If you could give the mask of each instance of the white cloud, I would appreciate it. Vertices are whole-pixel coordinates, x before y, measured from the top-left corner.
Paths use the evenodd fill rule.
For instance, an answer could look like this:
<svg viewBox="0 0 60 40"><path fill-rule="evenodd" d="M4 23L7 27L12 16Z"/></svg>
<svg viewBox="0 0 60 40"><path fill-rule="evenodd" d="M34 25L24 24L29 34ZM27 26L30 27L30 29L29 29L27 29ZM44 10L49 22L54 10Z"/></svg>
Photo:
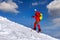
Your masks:
<svg viewBox="0 0 60 40"><path fill-rule="evenodd" d="M0 3L0 10L8 12L12 12L16 13L20 12L16 10L18 7L18 5L14 2L12 0L8 0L6 3L5 1Z"/></svg>
<svg viewBox="0 0 60 40"><path fill-rule="evenodd" d="M56 18L52 20L53 24L54 24L53 27L59 28L60 26L60 18Z"/></svg>
<svg viewBox="0 0 60 40"><path fill-rule="evenodd" d="M23 1L18 1L18 3L23 3Z"/></svg>
<svg viewBox="0 0 60 40"><path fill-rule="evenodd" d="M36 6L42 4L42 5L46 3L47 1L46 0L41 2L40 1L38 2L34 2L33 1L32 6Z"/></svg>
<svg viewBox="0 0 60 40"><path fill-rule="evenodd" d="M60 25L60 0L55 0L53 1L47 5L47 6L50 16L51 14L53 19L51 19L51 20L54 25L52 26L59 27Z"/></svg>
<svg viewBox="0 0 60 40"><path fill-rule="evenodd" d="M50 21L52 21L52 22L50 22L52 25L50 25L49 27L46 28L51 30L51 29L54 30L53 32L55 32L55 34L51 36L59 37L60 38L60 35L59 35L60 33L57 32L60 32L60 29L59 28L60 28L60 0L55 0L53 1L47 5L47 8L48 8L48 12L50 16L49 17L52 17L50 18L51 20ZM55 31L55 30L57 30ZM58 31L59 30L59 31Z"/></svg>
<svg viewBox="0 0 60 40"><path fill-rule="evenodd" d="M60 23L60 18L57 18L53 19L53 22L56 23Z"/></svg>
<svg viewBox="0 0 60 40"><path fill-rule="evenodd" d="M33 4L32 2L32 6L38 5L39 3L38 2L34 2Z"/></svg>
<svg viewBox="0 0 60 40"><path fill-rule="evenodd" d="M48 10L49 14L53 16L54 17L59 17L60 15L60 0L55 0L53 1L47 5Z"/></svg>
<svg viewBox="0 0 60 40"><path fill-rule="evenodd" d="M23 1L19 0L13 0L16 1L21 4L23 4Z"/></svg>

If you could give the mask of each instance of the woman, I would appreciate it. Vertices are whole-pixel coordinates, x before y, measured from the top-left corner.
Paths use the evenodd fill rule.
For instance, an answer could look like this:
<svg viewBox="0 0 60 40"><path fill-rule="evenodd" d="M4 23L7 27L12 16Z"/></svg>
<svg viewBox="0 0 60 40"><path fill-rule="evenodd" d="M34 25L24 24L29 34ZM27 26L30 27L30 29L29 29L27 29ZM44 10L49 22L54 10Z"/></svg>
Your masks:
<svg viewBox="0 0 60 40"><path fill-rule="evenodd" d="M35 18L34 28L32 29L36 30L36 26L38 26L38 32L41 32L40 23L39 25L40 19L40 15L41 17L40 12L36 11L35 12L35 16L32 17Z"/></svg>

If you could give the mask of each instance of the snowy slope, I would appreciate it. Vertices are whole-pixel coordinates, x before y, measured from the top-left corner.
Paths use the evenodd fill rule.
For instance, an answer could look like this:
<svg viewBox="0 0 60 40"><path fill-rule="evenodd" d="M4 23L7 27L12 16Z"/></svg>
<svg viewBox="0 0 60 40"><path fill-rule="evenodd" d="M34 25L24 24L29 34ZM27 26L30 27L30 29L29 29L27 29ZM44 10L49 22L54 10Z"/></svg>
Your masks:
<svg viewBox="0 0 60 40"><path fill-rule="evenodd" d="M33 30L22 25L11 21L5 18L0 16L0 40L59 40L55 38L54 38L42 33L38 33L35 31L33 31Z"/></svg>

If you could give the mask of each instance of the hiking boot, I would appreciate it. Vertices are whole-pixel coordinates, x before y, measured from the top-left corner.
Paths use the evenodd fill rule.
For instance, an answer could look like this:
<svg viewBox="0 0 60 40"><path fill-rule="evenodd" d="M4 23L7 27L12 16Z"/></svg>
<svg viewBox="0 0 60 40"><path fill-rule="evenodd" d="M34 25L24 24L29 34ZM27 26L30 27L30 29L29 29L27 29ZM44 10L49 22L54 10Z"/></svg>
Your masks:
<svg viewBox="0 0 60 40"><path fill-rule="evenodd" d="M33 30L36 30L36 28L33 28Z"/></svg>
<svg viewBox="0 0 60 40"><path fill-rule="evenodd" d="M40 30L39 28L38 33L41 32L41 28Z"/></svg>

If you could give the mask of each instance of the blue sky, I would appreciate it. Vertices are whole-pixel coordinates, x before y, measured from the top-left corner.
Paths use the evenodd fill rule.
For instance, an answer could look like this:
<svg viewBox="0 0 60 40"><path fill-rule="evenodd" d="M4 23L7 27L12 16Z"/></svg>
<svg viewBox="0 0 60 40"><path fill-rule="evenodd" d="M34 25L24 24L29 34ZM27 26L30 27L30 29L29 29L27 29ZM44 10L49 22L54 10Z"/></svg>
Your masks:
<svg viewBox="0 0 60 40"><path fill-rule="evenodd" d="M40 22L41 28L44 34L45 33L57 38L60 38L60 36L57 35L57 34L59 34L59 33L55 33L60 31L60 29L59 29L60 27L52 27L52 26L54 26L55 22L52 21L57 20L57 19L60 18L60 16L59 15L56 15L57 17L54 17L54 15L51 16L49 13L49 11L51 13L51 11L50 11L50 6L49 3L53 2L53 0L2 0L0 1L0 16L2 16L8 18L10 20L20 24L22 24L28 27L33 28L33 24L35 20L32 17L34 15L34 9L37 9L38 11L42 12L43 15L43 20ZM6 7L3 7L3 4L5 4L4 6ZM52 13L55 13L52 11ZM9 7L9 6L11 6ZM49 6L47 7L47 6ZM51 9L51 10L53 10ZM57 18L57 17L59 17ZM57 23L58 24L58 22ZM55 34L53 35L53 34ZM56 18L56 19L55 19ZM60 25L59 25L60 26ZM51 26L51 27L50 26ZM53 33L52 33L53 32ZM56 35L56 36L55 36Z"/></svg>

